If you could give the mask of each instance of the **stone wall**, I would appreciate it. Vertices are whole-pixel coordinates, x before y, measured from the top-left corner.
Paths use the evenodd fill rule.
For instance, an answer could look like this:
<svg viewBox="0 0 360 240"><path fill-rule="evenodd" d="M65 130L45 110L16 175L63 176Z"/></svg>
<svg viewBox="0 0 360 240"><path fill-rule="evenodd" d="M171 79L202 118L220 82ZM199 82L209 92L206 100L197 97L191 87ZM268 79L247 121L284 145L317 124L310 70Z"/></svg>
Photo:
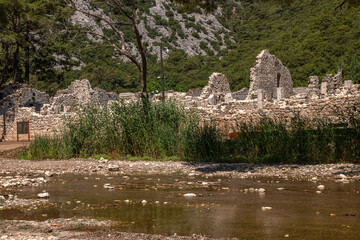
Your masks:
<svg viewBox="0 0 360 240"><path fill-rule="evenodd" d="M226 97L230 95L231 97L231 93L230 86L225 75L220 73L213 73L210 77L208 83L203 89L200 95L200 98L205 99L207 99L209 104L214 105L215 105L221 102L224 102Z"/></svg>
<svg viewBox="0 0 360 240"><path fill-rule="evenodd" d="M52 135L57 131L61 130L64 117L75 114L76 109L81 105L85 105L94 102L104 106L110 101L118 100L119 96L115 93L110 93L98 88L92 89L88 80L76 80L67 89L61 90L52 98L47 94L25 86L17 86L9 85L0 92L3 97L0 102L0 140L13 141L17 140L17 123L29 121L30 135L32 139L37 135ZM29 138L27 136L20 136L20 140Z"/></svg>
<svg viewBox="0 0 360 240"><path fill-rule="evenodd" d="M221 127L225 134L232 131L232 127L237 123L256 121L265 116L270 118L288 120L298 113L311 119L316 118L327 118L336 121L339 117L338 113L345 110L356 103L360 103L360 85L354 85L349 82L337 89L335 94L321 95L323 94L315 94L311 97L297 98L294 96L288 99L274 100L260 99L244 100L239 100L235 98L226 98L214 105L211 99L197 96L193 97L183 93L168 91L166 94L166 101L175 100L183 104L187 109L197 109L202 117L204 121L216 121L217 126ZM56 108L55 101L51 104L44 104L40 111L37 111L35 107L19 107L8 110L5 115L5 128L6 132L5 141L16 141L16 122L30 121L30 134L32 139L37 135L51 135L62 129L62 122L63 118L75 115L72 106L66 106L62 109ZM3 116L0 122L0 130L4 127ZM77 100L71 93L68 97L76 102ZM20 136L20 139L26 139L28 136ZM127 101L134 101L134 96ZM207 86L206 91L211 91ZM154 101L161 101L156 99L155 95Z"/></svg>
<svg viewBox="0 0 360 240"><path fill-rule="evenodd" d="M4 129L4 123L6 134L4 140L9 141L17 141L17 122L25 122L29 121L30 135L31 139L33 139L37 136L43 136L45 135L50 136L58 133L63 127L63 118L71 116L75 113L63 113L57 114L46 110L47 105L41 109L40 113L36 111L35 107L20 107L13 110L15 111L8 111L5 116L5 123L2 118L2 120L0 123L0 129ZM19 140L21 141L28 140L28 134L23 134L25 135L19 134Z"/></svg>
<svg viewBox="0 0 360 240"><path fill-rule="evenodd" d="M257 98L257 90L262 89L264 94L264 98L270 100L270 99L285 98L289 98L293 93L293 84L290 72L282 63L281 60L270 54L269 50L264 50L256 57L256 65L250 69L250 85L248 99L253 99ZM276 90L280 87L280 91ZM281 96L277 95L281 94Z"/></svg>

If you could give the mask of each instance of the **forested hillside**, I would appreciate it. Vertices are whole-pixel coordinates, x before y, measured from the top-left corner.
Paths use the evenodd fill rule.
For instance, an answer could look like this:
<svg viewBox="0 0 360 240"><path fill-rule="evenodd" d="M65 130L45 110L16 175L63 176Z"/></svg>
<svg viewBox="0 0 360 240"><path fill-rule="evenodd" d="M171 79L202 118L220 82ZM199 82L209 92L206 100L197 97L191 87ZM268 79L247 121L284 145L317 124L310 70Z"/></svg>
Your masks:
<svg viewBox="0 0 360 240"><path fill-rule="evenodd" d="M204 86L212 72L222 72L227 76L233 90L248 86L250 69L255 63L255 57L263 49L268 49L279 58L289 68L296 86L307 85L308 76L313 75L323 76L327 73L334 73L341 67L344 71L344 77L360 83L360 64L358 58L360 46L360 7L358 1L350 1L340 8L336 8L342 1L334 0L255 1L251 0L233 1L225 1L218 10L208 13L197 7L186 9L169 1L164 0L138 1L137 2L142 33L148 61L148 92L160 90L160 64L158 54L160 41L166 47L164 64L165 84L166 89L186 91L192 88L200 88ZM112 92L138 91L140 87L140 75L138 70L133 64L123 61L108 43L84 34L68 31L69 24L91 22L78 16L74 18L73 12L60 3L56 5L41 5L38 0L32 1L18 1L23 3L20 18L24 22L21 33L13 32L19 29L11 22L1 19L0 41L1 45L0 60L0 68L3 84L13 80L15 67L14 55L18 54L18 73L20 82L26 82L27 75L32 86L53 94L59 89L66 87L70 82L76 79L88 78L93 86L97 86ZM102 32L110 31L97 19L92 19ZM128 41L132 42L133 33L124 27L123 31ZM0 12L5 9L12 0L0 0ZM90 6L100 10L101 5Z"/></svg>

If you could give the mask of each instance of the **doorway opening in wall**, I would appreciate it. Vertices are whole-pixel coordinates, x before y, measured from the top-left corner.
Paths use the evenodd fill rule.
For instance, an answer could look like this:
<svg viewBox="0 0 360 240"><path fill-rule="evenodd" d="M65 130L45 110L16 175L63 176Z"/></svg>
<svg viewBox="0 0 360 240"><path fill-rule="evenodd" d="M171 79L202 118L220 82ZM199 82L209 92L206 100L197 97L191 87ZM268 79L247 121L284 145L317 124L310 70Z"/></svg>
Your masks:
<svg viewBox="0 0 360 240"><path fill-rule="evenodd" d="M27 140L30 141L30 134L29 121L25 121L23 122L17 122L17 142L20 142L18 141L23 140L25 134L26 136L27 134Z"/></svg>
<svg viewBox="0 0 360 240"><path fill-rule="evenodd" d="M280 86L281 73L280 75L280 73L277 73L277 88L281 87Z"/></svg>

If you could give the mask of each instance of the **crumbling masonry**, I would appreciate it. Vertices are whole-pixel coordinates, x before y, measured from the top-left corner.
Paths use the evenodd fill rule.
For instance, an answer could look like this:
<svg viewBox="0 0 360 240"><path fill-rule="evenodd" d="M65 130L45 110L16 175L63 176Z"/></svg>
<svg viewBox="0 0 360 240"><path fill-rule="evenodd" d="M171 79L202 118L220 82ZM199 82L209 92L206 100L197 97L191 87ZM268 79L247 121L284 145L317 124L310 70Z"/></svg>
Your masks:
<svg viewBox="0 0 360 240"><path fill-rule="evenodd" d="M245 88L237 92L230 92L230 86L224 74L214 73L210 76L208 84L201 90L192 90L186 93L167 91L166 96L167 100L175 99L189 108L194 108L198 109L203 119L207 121L214 120L227 133L231 131L231 126L237 122L244 122L255 121L265 116L270 118L288 120L297 114L311 118L327 118L335 121L339 119L338 112L344 110L360 102L360 85L354 84L349 80L343 83L341 71L334 76L326 74L319 87L319 78L315 76L309 76L309 84L307 88L294 88L289 70L274 56L270 54L268 50L264 50L257 57L256 65L251 69L249 90ZM122 99L126 101L137 101L137 95L133 93L108 93L99 88L92 89L88 80L76 80L67 89L58 91L56 95L51 98L45 93L30 88L26 86L9 85L0 91L0 113L1 117L0 126L0 136L3 140L10 141L17 140L17 123L29 121L30 135L31 139L38 135L50 135L55 134L62 129L64 117L76 115L75 111L79 105L84 105L95 101L104 106L110 102ZM156 101L161 99L160 93L151 97ZM24 140L28 137L20 135L19 140Z"/></svg>

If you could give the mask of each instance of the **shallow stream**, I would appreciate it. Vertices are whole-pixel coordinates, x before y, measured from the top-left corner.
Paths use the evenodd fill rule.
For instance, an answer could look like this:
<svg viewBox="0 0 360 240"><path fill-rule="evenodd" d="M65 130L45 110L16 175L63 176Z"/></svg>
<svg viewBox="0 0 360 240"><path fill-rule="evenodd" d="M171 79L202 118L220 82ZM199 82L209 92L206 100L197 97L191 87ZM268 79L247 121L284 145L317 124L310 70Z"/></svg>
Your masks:
<svg viewBox="0 0 360 240"><path fill-rule="evenodd" d="M285 179L267 179L259 178L250 179L206 178L183 176L112 176L80 175L64 175L52 179L51 183L34 187L23 188L14 192L19 198L36 198L38 193L45 191L50 194L49 203L42 206L32 207L20 207L0 211L0 219L12 219L35 220L43 221L50 218L81 218L85 217L103 220L113 220L117 222L113 229L121 231L168 235L185 235L200 234L213 237L235 237L242 239L360 239L360 222L356 210L360 215L360 183L352 182L346 184L327 181L296 181ZM326 188L320 191L317 187L321 184ZM259 188L265 189L265 193L260 193ZM186 193L191 193L189 197L184 197Z"/></svg>

